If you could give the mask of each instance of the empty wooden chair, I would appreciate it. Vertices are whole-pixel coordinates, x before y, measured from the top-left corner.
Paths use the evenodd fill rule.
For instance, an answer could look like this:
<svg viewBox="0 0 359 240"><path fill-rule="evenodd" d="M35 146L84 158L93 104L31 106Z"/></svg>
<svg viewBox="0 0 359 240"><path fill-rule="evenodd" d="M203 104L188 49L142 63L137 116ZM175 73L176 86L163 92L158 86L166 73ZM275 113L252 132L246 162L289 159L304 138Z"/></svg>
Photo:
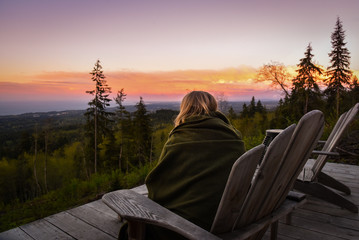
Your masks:
<svg viewBox="0 0 359 240"><path fill-rule="evenodd" d="M297 126L292 125L281 132L271 143L268 147L261 165L256 172L256 167L262 156L264 145L260 145L243 154L234 164L230 174L210 232L203 229L168 210L144 196L129 190L120 190L105 194L102 199L111 208L129 223L129 239L144 239L145 224L152 224L169 229L178 233L189 239L256 239L261 238L270 224L272 224L272 237L275 238L278 224L278 219L304 203L303 194L295 200L287 198L289 192L315 145L322 133L324 124L323 115L320 111L313 111L302 117Z"/></svg>
<svg viewBox="0 0 359 240"><path fill-rule="evenodd" d="M297 180L294 187L298 190L307 194L314 196L331 203L347 209L354 213L358 213L358 207L354 204L330 188L338 190L346 194L351 194L351 191L349 187L330 176L322 172L322 170L328 160L328 156L339 156L339 152L335 151L338 144L349 125L355 118L359 110L359 103L358 103L347 112L343 113L338 120L331 133L324 145L321 151L314 151L312 152L319 155L312 166L312 160L306 165Z"/></svg>

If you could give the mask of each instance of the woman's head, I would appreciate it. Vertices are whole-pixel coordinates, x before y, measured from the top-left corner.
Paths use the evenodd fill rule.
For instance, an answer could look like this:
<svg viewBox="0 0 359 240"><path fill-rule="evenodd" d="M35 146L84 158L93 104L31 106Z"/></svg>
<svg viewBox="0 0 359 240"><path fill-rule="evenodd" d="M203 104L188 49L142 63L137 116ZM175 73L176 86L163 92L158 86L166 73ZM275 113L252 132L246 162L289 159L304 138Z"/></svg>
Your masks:
<svg viewBox="0 0 359 240"><path fill-rule="evenodd" d="M217 111L218 106L216 100L212 95L207 92L201 91L193 91L184 96L184 97L181 104L180 111L179 115L176 117L175 122L175 126L176 126L182 123L189 117L197 115L210 115L210 113Z"/></svg>

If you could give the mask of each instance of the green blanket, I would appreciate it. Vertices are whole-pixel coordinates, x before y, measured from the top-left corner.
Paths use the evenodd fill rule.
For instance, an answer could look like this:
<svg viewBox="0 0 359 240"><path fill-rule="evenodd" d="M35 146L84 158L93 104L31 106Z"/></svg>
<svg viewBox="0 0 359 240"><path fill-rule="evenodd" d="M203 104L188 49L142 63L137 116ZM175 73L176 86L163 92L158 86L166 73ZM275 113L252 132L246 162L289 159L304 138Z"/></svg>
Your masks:
<svg viewBox="0 0 359 240"><path fill-rule="evenodd" d="M149 198L170 210L209 231L213 221L230 171L233 164L245 151L244 144L241 138L241 134L232 126L223 114L217 112L210 116L198 116L188 119L185 123L178 126L173 129L164 147L157 166L150 172L146 179L146 184L149 191ZM156 235L154 239L162 239L154 232L163 231L157 228L149 227L149 231ZM168 239L168 231L163 239ZM171 235L171 240L177 239Z"/></svg>

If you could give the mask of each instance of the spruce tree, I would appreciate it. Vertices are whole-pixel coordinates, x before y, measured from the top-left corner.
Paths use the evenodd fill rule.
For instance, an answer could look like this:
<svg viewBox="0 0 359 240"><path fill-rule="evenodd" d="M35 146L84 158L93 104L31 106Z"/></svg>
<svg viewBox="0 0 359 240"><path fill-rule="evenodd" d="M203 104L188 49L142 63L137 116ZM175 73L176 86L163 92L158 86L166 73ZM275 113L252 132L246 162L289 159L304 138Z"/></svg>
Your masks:
<svg viewBox="0 0 359 240"><path fill-rule="evenodd" d="M256 110L257 112L255 98L253 95L249 106L248 112L249 110L249 114L248 114L250 118L255 116Z"/></svg>
<svg viewBox="0 0 359 240"><path fill-rule="evenodd" d="M87 119L86 128L88 136L93 139L94 159L94 172L97 172L98 163L97 159L98 155L97 149L102 140L106 135L111 134L110 127L112 112L107 111L107 107L109 107L111 99L110 100L109 96L111 92L111 88L107 84L107 82L103 73L102 67L99 60L97 60L93 69L91 73L92 77L91 78L95 83L95 89L85 92L95 97L87 104L91 107L86 110L85 115Z"/></svg>
<svg viewBox="0 0 359 240"><path fill-rule="evenodd" d="M151 159L153 150L151 150L152 133L151 121L149 115L147 114L147 110L144 102L142 97L140 97L140 101L136 104L136 110L134 113L134 134L135 138L136 152L138 163L145 163L147 159Z"/></svg>
<svg viewBox="0 0 359 240"><path fill-rule="evenodd" d="M123 103L126 98L127 94L125 94L123 87L120 91L119 90L115 99L114 97L114 99L118 105L116 113L117 113L117 118L118 124L117 124L119 135L120 135L119 144L118 163L119 169L122 169L123 148L124 142L124 134L125 116L129 115L129 112L127 111L126 110L123 104Z"/></svg>
<svg viewBox="0 0 359 240"><path fill-rule="evenodd" d="M309 43L306 50L304 58L300 59L300 63L297 65L298 69L296 70L297 74L296 78L293 79L293 89L292 96L298 95L299 99L298 100L303 107L303 111L301 115L307 113L310 100L311 99L315 102L320 95L320 90L317 82L322 74L322 69L314 64L312 60L314 55L312 53L312 48L310 43Z"/></svg>
<svg viewBox="0 0 359 240"><path fill-rule="evenodd" d="M328 78L326 79L327 87L325 91L328 97L328 104L332 104L332 99L335 99L336 104L336 110L335 108L337 119L339 115L339 108L340 100L345 90L345 85L349 85L352 73L349 68L350 64L350 53L345 46L347 42L344 42L345 34L342 23L338 16L336 23L334 31L331 36L332 51L329 53L330 61L331 65L327 68L327 72Z"/></svg>
<svg viewBox="0 0 359 240"><path fill-rule="evenodd" d="M241 118L245 118L249 116L249 111L248 107L246 103L244 103L242 107L242 110L240 116Z"/></svg>
<svg viewBox="0 0 359 240"><path fill-rule="evenodd" d="M256 105L256 112L260 113L263 114L261 113L266 113L266 109L265 108L259 99Z"/></svg>
<svg viewBox="0 0 359 240"><path fill-rule="evenodd" d="M230 106L228 112L228 117L231 121L237 118L237 115L234 110L232 106Z"/></svg>

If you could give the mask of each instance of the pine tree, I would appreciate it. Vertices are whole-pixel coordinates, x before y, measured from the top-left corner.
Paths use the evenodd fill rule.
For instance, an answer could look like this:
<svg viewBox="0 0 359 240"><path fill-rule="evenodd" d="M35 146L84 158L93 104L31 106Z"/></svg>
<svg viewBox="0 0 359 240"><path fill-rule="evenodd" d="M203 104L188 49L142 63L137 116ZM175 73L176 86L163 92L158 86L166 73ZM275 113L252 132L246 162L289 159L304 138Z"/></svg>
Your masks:
<svg viewBox="0 0 359 240"><path fill-rule="evenodd" d="M228 112L228 118L231 120L233 120L237 118L237 115L234 110L232 106L230 106Z"/></svg>
<svg viewBox="0 0 359 240"><path fill-rule="evenodd" d="M343 29L342 22L338 16L336 23L334 31L331 36L332 51L329 53L330 61L331 65L327 69L327 75L330 76L326 80L327 84L327 88L324 92L328 95L329 101L331 98L335 98L336 106L336 115L338 119L339 113L339 107L340 99L342 95L345 90L345 85L348 85L350 81L352 73L349 68L350 64L350 53L345 46L347 42L344 42L345 35L345 31ZM331 101L328 102L331 104Z"/></svg>
<svg viewBox="0 0 359 240"><path fill-rule="evenodd" d="M241 118L245 118L248 117L249 113L248 107L246 103L244 103L242 107L242 111L240 115Z"/></svg>
<svg viewBox="0 0 359 240"><path fill-rule="evenodd" d="M129 114L126 110L123 104L123 103L126 98L127 94L125 94L123 87L120 91L119 90L115 99L114 97L114 99L118 105L117 109L118 127L119 132L120 136L120 140L118 158L118 163L119 169L121 169L122 163L123 150L124 138L124 127L125 115L127 115Z"/></svg>
<svg viewBox="0 0 359 240"><path fill-rule="evenodd" d="M134 113L134 131L136 150L137 157L138 163L145 163L146 159L151 159L151 151L151 146L152 134L151 121L149 115L147 114L147 110L144 102L142 97L140 97L140 102L136 104L136 110Z"/></svg>
<svg viewBox="0 0 359 240"><path fill-rule="evenodd" d="M309 43L306 50L304 58L300 59L300 63L296 66L299 68L295 71L299 74L293 80L293 92L298 94L299 100L300 102L304 102L303 105L303 114L307 113L309 104L310 98L315 98L320 96L320 90L317 82L319 78L322 73L322 69L314 64L312 61L313 57L311 44Z"/></svg>
<svg viewBox="0 0 359 240"><path fill-rule="evenodd" d="M108 112L106 108L110 106L110 100L109 95L111 92L111 88L108 86L103 73L102 67L98 59L91 73L92 77L91 79L95 82L95 89L90 91L85 92L94 96L94 98L87 104L90 106L87 110L85 114L87 121L86 128L88 137L89 135L92 140L93 138L94 154L94 172L97 173L98 161L97 162L98 155L97 150L98 146L102 141L103 137L107 135L107 134L111 134L110 127L112 112Z"/></svg>
<svg viewBox="0 0 359 240"><path fill-rule="evenodd" d="M261 113L266 113L266 109L265 108L259 99L256 105L256 110L257 112L263 114Z"/></svg>
<svg viewBox="0 0 359 240"><path fill-rule="evenodd" d="M254 116L256 112L256 107L255 98L253 95L249 106L248 112L249 110L249 117L254 117Z"/></svg>

